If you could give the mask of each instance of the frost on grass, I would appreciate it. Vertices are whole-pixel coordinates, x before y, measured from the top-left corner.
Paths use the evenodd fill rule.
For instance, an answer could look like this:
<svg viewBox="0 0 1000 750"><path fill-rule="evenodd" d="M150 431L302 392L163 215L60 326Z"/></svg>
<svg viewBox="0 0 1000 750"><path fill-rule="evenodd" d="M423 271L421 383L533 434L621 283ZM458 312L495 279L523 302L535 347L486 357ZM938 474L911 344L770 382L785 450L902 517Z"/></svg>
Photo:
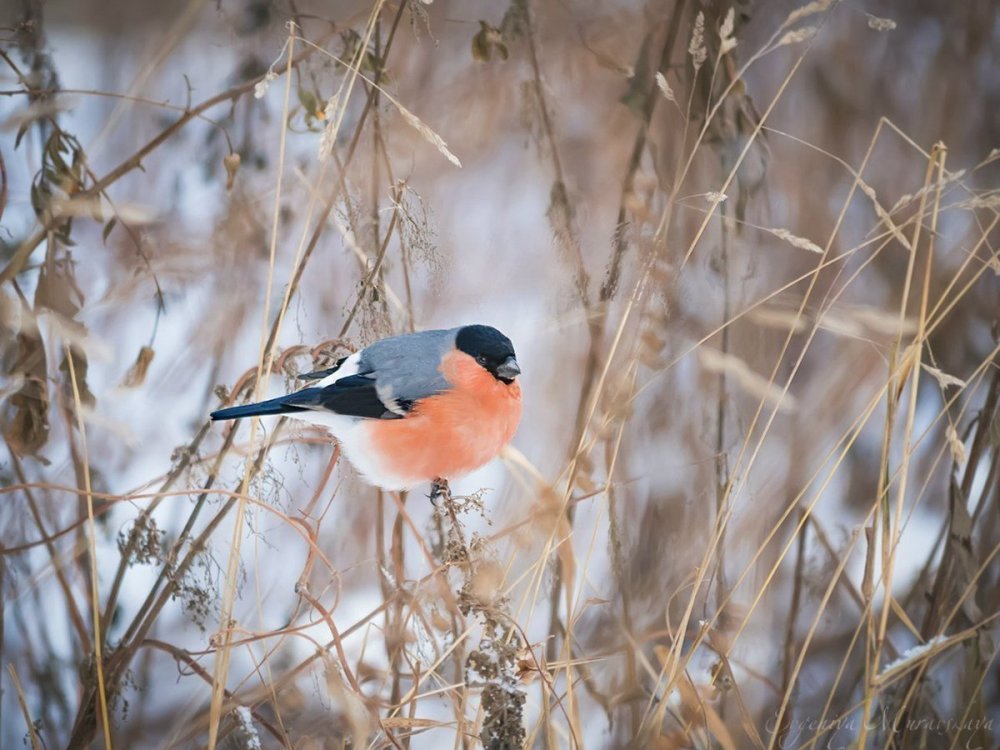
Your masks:
<svg viewBox="0 0 1000 750"><path fill-rule="evenodd" d="M501 626L493 619L487 617L483 637L477 649L470 653L466 665L468 683L478 682L483 685L481 703L484 716L479 738L488 750L523 747L526 737L524 726L524 709L526 694L517 677L518 669L518 653L521 647L520 637L510 628Z"/></svg>
<svg viewBox="0 0 1000 750"><path fill-rule="evenodd" d="M910 666L918 660L942 649L937 648L948 641L947 637L942 634L932 638L924 644L920 644L910 648L903 652L898 658L886 665L878 677L883 678L890 673L900 670L906 667Z"/></svg>
<svg viewBox="0 0 1000 750"><path fill-rule="evenodd" d="M524 713L526 693L519 679L520 667L518 656L524 645L517 629L511 625L507 599L503 594L503 569L493 558L487 540L475 534L467 544L457 514L470 509L482 511L482 493L473 494L460 506L447 490L438 509L438 517L443 527L438 551L443 562L462 571L463 583L458 593L458 607L464 616L482 620L482 636L477 647L469 653L465 663L466 683L471 687L481 687L480 705L483 716L479 735L484 747L489 750L523 747L526 740Z"/></svg>
<svg viewBox="0 0 1000 750"><path fill-rule="evenodd" d="M254 87L254 98L259 99L263 98L267 93L271 83L278 77L275 68L285 53L288 45L287 42L282 48L277 58L270 65L263 79L257 82Z"/></svg>
<svg viewBox="0 0 1000 750"><path fill-rule="evenodd" d="M245 706L239 706L233 710L233 716L236 726L236 737L240 750L262 750L263 746L259 735L253 723L252 714L249 708Z"/></svg>
<svg viewBox="0 0 1000 750"><path fill-rule="evenodd" d="M871 14L866 14L868 27L876 31L881 32L890 31L895 29L897 25L895 21L891 19L878 17Z"/></svg>
<svg viewBox="0 0 1000 750"><path fill-rule="evenodd" d="M270 68L263 79L255 84L254 91L254 98L259 99L263 98L266 94L272 81L277 78L277 74Z"/></svg>

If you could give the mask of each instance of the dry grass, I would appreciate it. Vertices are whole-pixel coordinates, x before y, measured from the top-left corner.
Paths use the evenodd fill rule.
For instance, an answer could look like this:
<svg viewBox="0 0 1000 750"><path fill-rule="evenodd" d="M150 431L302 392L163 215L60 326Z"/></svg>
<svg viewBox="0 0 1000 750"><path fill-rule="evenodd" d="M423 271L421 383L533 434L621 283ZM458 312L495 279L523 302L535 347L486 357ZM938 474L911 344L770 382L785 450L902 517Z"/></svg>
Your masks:
<svg viewBox="0 0 1000 750"><path fill-rule="evenodd" d="M990 4L888 3L874 9L826 0L803 4L495 3L191 3L173 16L146 3L111 6L82 28L77 4L26 2L2 22L0 347L3 367L0 597L0 743L35 748L619 747L652 748L995 747L999 699L996 662L1000 594L1000 283L996 61L989 42L1000 18ZM284 421L210 425L208 410L292 386L293 376L387 333L480 320L510 332L525 366L526 420L504 459L431 502L361 486L324 434ZM87 40L122 40L105 65Z"/></svg>

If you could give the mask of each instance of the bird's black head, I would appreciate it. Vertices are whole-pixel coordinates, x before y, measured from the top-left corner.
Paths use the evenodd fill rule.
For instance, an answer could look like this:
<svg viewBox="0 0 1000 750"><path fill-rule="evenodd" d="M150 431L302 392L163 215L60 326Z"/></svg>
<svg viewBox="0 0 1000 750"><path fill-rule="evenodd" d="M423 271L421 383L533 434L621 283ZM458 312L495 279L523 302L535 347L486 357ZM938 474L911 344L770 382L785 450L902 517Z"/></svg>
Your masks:
<svg viewBox="0 0 1000 750"><path fill-rule="evenodd" d="M511 341L497 329L482 325L470 325L459 329L456 339L456 347L473 358L496 378L509 385L520 372Z"/></svg>

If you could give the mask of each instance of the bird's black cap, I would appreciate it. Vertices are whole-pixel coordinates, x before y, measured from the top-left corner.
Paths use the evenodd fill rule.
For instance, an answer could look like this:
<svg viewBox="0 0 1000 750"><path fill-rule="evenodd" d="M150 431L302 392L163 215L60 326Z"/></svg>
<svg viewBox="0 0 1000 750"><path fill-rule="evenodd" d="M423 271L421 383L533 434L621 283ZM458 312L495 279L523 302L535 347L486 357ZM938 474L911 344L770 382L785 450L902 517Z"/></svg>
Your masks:
<svg viewBox="0 0 1000 750"><path fill-rule="evenodd" d="M456 347L461 351L476 359L482 366L500 380L509 383L521 372L516 361L514 349L510 339L493 327L482 325L469 325L460 329L456 337Z"/></svg>

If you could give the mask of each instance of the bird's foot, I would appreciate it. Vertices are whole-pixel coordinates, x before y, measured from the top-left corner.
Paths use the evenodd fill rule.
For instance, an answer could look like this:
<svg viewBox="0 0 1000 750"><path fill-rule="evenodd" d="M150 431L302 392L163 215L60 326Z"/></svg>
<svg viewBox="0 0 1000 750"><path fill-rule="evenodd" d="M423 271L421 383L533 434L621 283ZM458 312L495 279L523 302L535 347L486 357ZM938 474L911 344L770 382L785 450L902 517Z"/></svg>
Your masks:
<svg viewBox="0 0 1000 750"><path fill-rule="evenodd" d="M446 499L450 497L450 487L447 480L442 478L437 478L432 482L430 495L428 496L433 506L436 508L438 498L444 498Z"/></svg>

